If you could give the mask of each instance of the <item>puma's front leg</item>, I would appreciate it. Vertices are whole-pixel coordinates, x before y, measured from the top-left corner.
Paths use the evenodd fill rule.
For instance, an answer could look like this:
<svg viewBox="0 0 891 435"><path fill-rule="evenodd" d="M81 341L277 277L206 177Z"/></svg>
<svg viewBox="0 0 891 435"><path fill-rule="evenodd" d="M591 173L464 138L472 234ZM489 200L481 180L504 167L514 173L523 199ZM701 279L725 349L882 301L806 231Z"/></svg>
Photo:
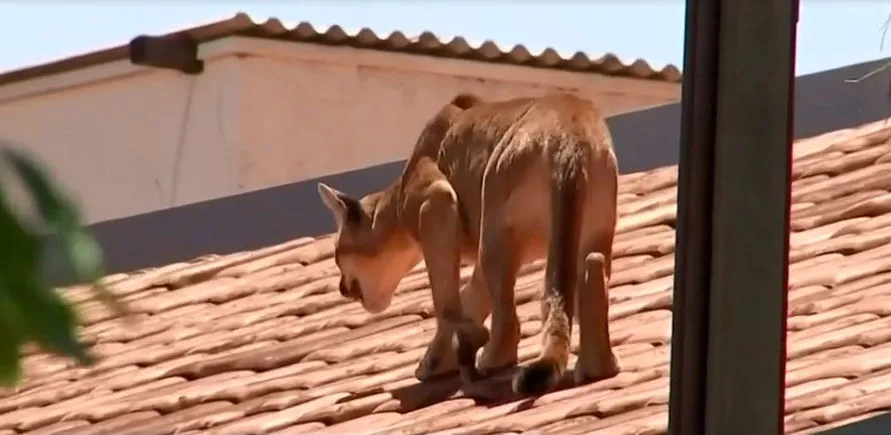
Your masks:
<svg viewBox="0 0 891 435"><path fill-rule="evenodd" d="M460 367L464 375L472 378L476 350L488 341L489 335L482 322L465 315L459 290L460 248L460 220L456 195L445 181L432 184L419 211L419 236L428 271L437 323L437 330L416 372L416 378L423 380L448 374ZM478 296L478 292L470 288L464 292L469 296ZM457 351L451 344L454 335Z"/></svg>
<svg viewBox="0 0 891 435"><path fill-rule="evenodd" d="M460 368L462 376L465 380L472 381L479 376L474 370L474 362L476 354L480 347L485 344L485 340L468 340L458 343L452 343L455 338L454 329L449 322L437 322L436 334L429 344L421 364L416 371L416 377L425 380L450 374ZM485 319L491 312L491 298L482 278L481 268L476 266L469 282L461 289L460 297L465 316L477 324L482 325ZM463 362L459 368L459 361Z"/></svg>

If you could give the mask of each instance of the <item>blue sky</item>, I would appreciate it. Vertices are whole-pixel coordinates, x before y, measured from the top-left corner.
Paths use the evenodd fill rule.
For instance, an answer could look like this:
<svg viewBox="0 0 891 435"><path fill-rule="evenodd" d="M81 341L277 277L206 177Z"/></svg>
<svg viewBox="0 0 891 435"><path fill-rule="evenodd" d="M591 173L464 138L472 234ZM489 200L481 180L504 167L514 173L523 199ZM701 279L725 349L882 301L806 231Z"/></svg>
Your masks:
<svg viewBox="0 0 891 435"><path fill-rule="evenodd" d="M307 20L318 27L339 24L348 30L368 27L381 35L397 29L411 35L428 29L441 36L461 35L476 44L490 38L503 47L522 42L535 53L550 45L565 55L581 50L596 58L605 52L614 52L626 62L641 57L658 67L668 63L682 65L684 0L608 0L536 2L530 0L461 2L439 0L367 1L330 0L326 1L266 1L196 0L181 2L168 0L115 2L111 0L80 1L46 0L2 1L0 72L124 43L139 33L158 34L230 16L239 11L247 12L256 20L276 16L288 24ZM891 10L891 3L877 0L802 0L797 66L798 74L804 74L869 60L891 56L891 34L887 40L888 50L880 50L881 28Z"/></svg>

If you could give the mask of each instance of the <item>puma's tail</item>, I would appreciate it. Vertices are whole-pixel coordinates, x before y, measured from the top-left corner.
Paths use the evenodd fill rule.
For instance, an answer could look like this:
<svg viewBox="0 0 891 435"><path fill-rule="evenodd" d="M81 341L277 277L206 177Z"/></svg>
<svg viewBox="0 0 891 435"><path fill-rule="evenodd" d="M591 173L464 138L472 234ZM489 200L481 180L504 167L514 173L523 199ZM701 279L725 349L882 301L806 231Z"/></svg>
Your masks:
<svg viewBox="0 0 891 435"><path fill-rule="evenodd" d="M560 363L554 358L541 358L527 366L521 367L512 380L512 387L515 393L522 395L541 395L557 386L565 370L565 364L561 367Z"/></svg>
<svg viewBox="0 0 891 435"><path fill-rule="evenodd" d="M516 393L526 395L538 395L556 387L566 370L571 349L571 335L578 271L577 259L582 221L583 194L587 178L581 164L584 160L578 155L573 155L561 162L551 182L551 221L549 249L545 277L545 291L543 301L542 349L539 358L518 370L513 379L512 386Z"/></svg>

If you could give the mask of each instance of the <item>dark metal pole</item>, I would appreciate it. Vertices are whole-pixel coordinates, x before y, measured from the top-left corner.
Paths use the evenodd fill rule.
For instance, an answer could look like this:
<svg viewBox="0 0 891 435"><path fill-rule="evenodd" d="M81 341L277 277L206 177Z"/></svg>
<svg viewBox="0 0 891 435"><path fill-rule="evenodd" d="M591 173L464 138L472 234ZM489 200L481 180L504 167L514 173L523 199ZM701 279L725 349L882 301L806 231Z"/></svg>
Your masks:
<svg viewBox="0 0 891 435"><path fill-rule="evenodd" d="M717 85L719 1L709 0L686 0L685 45L683 71L681 128L678 179L678 194L673 309L669 421L669 435L696 435L704 433L706 355L708 338L708 317L711 246L711 222L714 152L713 147Z"/></svg>
<svg viewBox="0 0 891 435"><path fill-rule="evenodd" d="M769 435L782 433L785 354L788 233L794 70L795 24L797 20L797 1L755 2L748 0L688 0L685 51L680 162L679 169L677 239L669 427L669 434Z"/></svg>

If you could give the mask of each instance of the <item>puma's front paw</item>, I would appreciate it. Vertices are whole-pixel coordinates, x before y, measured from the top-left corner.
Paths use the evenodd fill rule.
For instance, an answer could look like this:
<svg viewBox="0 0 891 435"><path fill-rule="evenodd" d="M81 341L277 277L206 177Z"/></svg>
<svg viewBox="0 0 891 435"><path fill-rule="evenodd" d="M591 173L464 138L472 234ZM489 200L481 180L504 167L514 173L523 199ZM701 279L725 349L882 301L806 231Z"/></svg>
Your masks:
<svg viewBox="0 0 891 435"><path fill-rule="evenodd" d="M465 382L473 382L477 380L481 377L475 367L477 351L489 342L489 332L483 325L479 325L471 322L466 322L456 328L455 346L457 362L462 378Z"/></svg>
<svg viewBox="0 0 891 435"><path fill-rule="evenodd" d="M415 377L421 381L427 381L456 374L458 367L456 355L451 345L451 340L441 334L437 334L428 346L424 356L415 371Z"/></svg>

